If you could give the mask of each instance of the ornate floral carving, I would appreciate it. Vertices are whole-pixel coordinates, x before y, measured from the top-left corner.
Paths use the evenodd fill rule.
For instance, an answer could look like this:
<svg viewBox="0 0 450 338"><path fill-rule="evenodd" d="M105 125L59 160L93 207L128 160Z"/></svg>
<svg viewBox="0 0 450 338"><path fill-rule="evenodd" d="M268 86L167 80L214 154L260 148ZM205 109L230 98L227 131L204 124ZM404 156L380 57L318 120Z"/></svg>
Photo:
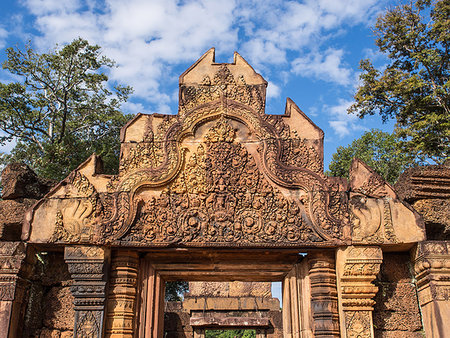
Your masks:
<svg viewBox="0 0 450 338"><path fill-rule="evenodd" d="M129 242L142 242L165 243L179 242L194 243L239 243L243 246L247 243L290 243L323 241L308 224L304 216L304 210L302 205L285 197L278 191L268 184L257 168L254 159L242 145L234 142L235 132L225 119L219 119L206 135L204 143L199 145L196 152L190 156L181 175L163 191L159 197L141 202L136 223L122 240ZM169 214L164 210L172 210Z"/></svg>
<svg viewBox="0 0 450 338"><path fill-rule="evenodd" d="M78 321L74 335L74 337L87 338L91 338L101 337L101 329L100 325L102 313L98 311L80 311L79 314Z"/></svg>
<svg viewBox="0 0 450 338"><path fill-rule="evenodd" d="M248 85L242 75L235 78L231 73L227 65L221 65L218 70L214 75L212 79L206 75L203 79L202 83L195 85L181 86L180 91L180 111L183 112L191 110L197 107L216 100L225 99L236 101L244 104L252 108L259 113L264 112L265 98L263 85Z"/></svg>
<svg viewBox="0 0 450 338"><path fill-rule="evenodd" d="M347 335L345 336L348 338L372 338L371 319L371 315L369 311L345 311L345 318Z"/></svg>

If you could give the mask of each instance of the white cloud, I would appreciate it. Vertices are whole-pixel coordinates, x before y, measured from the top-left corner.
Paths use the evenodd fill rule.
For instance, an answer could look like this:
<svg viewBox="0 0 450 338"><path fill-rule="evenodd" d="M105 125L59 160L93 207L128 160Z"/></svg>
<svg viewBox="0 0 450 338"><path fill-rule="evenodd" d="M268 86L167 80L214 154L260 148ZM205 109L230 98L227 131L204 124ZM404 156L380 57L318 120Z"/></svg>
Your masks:
<svg viewBox="0 0 450 338"><path fill-rule="evenodd" d="M274 83L270 81L268 81L268 85L266 94L267 98L274 98L279 97L281 93L281 89Z"/></svg>
<svg viewBox="0 0 450 338"><path fill-rule="evenodd" d="M348 86L353 75L343 61L343 51L339 49L324 49L324 37L339 34L355 24L369 22L380 5L378 0L306 0L302 2L278 0L267 1L253 0L230 0L226 1L194 0L185 1L173 0L23 0L26 7L35 17L33 23L34 27L40 34L33 37L33 42L41 51L51 48L57 43L67 43L80 36L103 47L104 54L116 61L119 67L111 70L110 79L133 86L134 93L131 99L140 104L139 110L166 112L177 96L165 93L163 81L175 84L179 74L174 72L173 68L183 63L190 63L212 46L216 47L218 55L228 56L236 49L254 66L261 69L266 76L272 76L270 66L277 65L277 72L287 79L289 73L321 79ZM268 97L278 97L281 89L272 83L268 89ZM129 107L135 111L137 106ZM0 45L2 40L0 29Z"/></svg>
<svg viewBox="0 0 450 338"><path fill-rule="evenodd" d="M329 106L325 105L323 108L328 114L330 116L329 123L330 126L339 137L343 137L349 135L352 131L366 129L360 125L356 122L360 119L354 114L348 114L347 110L354 101L340 99L337 104L333 106Z"/></svg>
<svg viewBox="0 0 450 338"><path fill-rule="evenodd" d="M4 48L6 44L6 39L8 35L8 31L1 27L0 28L0 48Z"/></svg>
<svg viewBox="0 0 450 338"><path fill-rule="evenodd" d="M341 85L347 85L351 83L352 74L352 70L343 64L343 59L344 51L330 48L323 53L316 52L304 57L299 57L292 62L292 69L297 74L304 77L312 77L327 81L334 82Z"/></svg>

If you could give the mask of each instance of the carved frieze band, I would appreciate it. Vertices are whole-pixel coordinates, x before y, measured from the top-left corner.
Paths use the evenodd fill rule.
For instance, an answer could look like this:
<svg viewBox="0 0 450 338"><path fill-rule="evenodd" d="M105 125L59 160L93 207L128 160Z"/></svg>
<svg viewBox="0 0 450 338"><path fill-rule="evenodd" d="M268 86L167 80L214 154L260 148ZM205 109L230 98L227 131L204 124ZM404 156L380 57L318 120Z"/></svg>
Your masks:
<svg viewBox="0 0 450 338"><path fill-rule="evenodd" d="M135 322L137 309L136 308L137 286L139 259L137 252L125 251L114 252L112 257L109 283L109 291L107 305L106 337L126 337L133 338L136 326Z"/></svg>
<svg viewBox="0 0 450 338"><path fill-rule="evenodd" d="M109 256L109 252L106 248L91 246L74 246L72 247L66 247L64 256L71 276L74 282L71 289L74 296L75 314L74 338L86 337L99 338L103 336L103 328L106 293L106 278L105 274Z"/></svg>
<svg viewBox="0 0 450 338"><path fill-rule="evenodd" d="M419 302L422 307L433 301L450 301L450 243L447 241L427 241L425 242L418 243L415 254L415 271L417 282Z"/></svg>
<svg viewBox="0 0 450 338"><path fill-rule="evenodd" d="M340 301L343 318L340 320L343 325L343 337L365 337L370 338L374 336L372 317L373 307L375 303L374 298L379 289L373 283L380 269L382 261L382 253L381 248L372 246L353 246L343 249L338 256L340 270L339 274L340 280Z"/></svg>
<svg viewBox="0 0 450 338"><path fill-rule="evenodd" d="M338 302L336 280L335 259L333 254L327 253L313 253L309 255L309 273L311 288L311 303L314 326L314 337L339 337L339 327Z"/></svg>
<svg viewBox="0 0 450 338"><path fill-rule="evenodd" d="M19 271L21 270L22 264L26 256L26 248L24 243L20 242L0 242L0 301L13 301L15 295L16 285L19 278Z"/></svg>

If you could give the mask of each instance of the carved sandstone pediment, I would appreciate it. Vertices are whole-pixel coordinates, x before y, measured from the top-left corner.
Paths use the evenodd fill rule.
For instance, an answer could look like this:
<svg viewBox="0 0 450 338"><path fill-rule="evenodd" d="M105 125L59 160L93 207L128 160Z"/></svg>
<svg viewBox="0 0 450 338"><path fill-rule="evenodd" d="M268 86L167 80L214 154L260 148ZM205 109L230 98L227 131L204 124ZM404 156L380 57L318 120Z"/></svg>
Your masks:
<svg viewBox="0 0 450 338"><path fill-rule="evenodd" d="M114 176L102 175L100 171L100 160L94 155L55 188L29 212L23 236L34 242L111 244L129 246L184 246L277 247L334 246L351 243L352 229L363 226L368 228L368 235L359 229L352 232L369 243L379 220L375 217L362 225L354 220L364 212L355 199L349 204L349 184L345 179L327 178L323 172L323 134L289 98L284 115L268 115L264 112L266 82L237 53L233 64L215 64L214 50L210 50L180 77L180 99L178 115L139 114L122 129L119 174ZM376 202L366 206L371 210L377 209L379 203L386 205L385 198L360 191L360 195L375 198Z"/></svg>

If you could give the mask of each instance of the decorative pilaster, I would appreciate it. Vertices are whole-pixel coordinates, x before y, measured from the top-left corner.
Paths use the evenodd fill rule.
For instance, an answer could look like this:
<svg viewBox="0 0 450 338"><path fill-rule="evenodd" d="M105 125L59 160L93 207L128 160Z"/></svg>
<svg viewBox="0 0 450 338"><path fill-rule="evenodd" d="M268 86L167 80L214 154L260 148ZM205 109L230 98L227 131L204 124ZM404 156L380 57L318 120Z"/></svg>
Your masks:
<svg viewBox="0 0 450 338"><path fill-rule="evenodd" d="M102 338L104 327L104 318L106 291L106 278L107 264L109 257L109 251L105 248L93 246L74 246L65 248L65 260L68 265L69 271L74 282L71 290L74 296L75 314L74 338L83 337Z"/></svg>
<svg viewBox="0 0 450 338"><path fill-rule="evenodd" d="M355 337L366 338L370 338L374 337L372 313L375 302L373 299L379 289L372 283L379 271L382 260L382 253L381 248L372 246L351 246L343 249L339 249L337 256L340 312L341 336L344 338L351 338Z"/></svg>
<svg viewBox="0 0 450 338"><path fill-rule="evenodd" d="M113 254L111 265L111 272L108 298L106 332L106 337L134 337L136 314L137 280L138 274L139 258L137 252L125 251L118 251Z"/></svg>
<svg viewBox="0 0 450 338"><path fill-rule="evenodd" d="M308 273L308 267L306 259L299 263L295 264L293 269L285 276L283 283L283 309L282 313L283 317L283 337L288 338L312 337L312 321L310 300L311 296L310 291L310 283Z"/></svg>
<svg viewBox="0 0 450 338"><path fill-rule="evenodd" d="M140 307L139 330L139 338L156 337L163 337L164 329L164 305L165 283L164 279L160 275L154 268L148 259L142 259L140 263L140 276L139 280L140 288Z"/></svg>
<svg viewBox="0 0 450 338"><path fill-rule="evenodd" d="M24 277L29 274L32 268L32 264L27 264L26 259L26 245L22 242L0 242L0 337L13 337L21 331L18 325L21 314L24 296L28 282Z"/></svg>
<svg viewBox="0 0 450 338"><path fill-rule="evenodd" d="M338 304L334 253L324 252L317 252L309 254L309 274L311 289L311 297L312 313L314 324L314 337L339 337L339 321L337 303Z"/></svg>
<svg viewBox="0 0 450 338"><path fill-rule="evenodd" d="M426 241L418 244L414 254L415 264L415 272L416 276L419 302L422 310L422 318L426 335L432 337L446 337L450 331L450 304L450 242L446 241Z"/></svg>

